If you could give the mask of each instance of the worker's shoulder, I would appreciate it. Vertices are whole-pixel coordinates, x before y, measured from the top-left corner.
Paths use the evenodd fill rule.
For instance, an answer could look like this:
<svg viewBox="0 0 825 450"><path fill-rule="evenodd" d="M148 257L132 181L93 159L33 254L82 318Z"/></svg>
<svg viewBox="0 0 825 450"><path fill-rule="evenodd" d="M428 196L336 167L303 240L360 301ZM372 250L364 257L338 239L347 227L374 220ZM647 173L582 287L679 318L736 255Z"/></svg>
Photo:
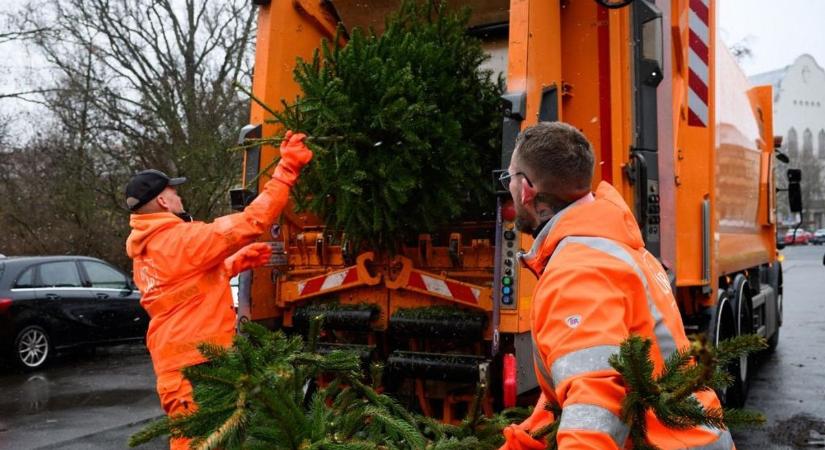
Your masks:
<svg viewBox="0 0 825 450"><path fill-rule="evenodd" d="M549 261L540 278L540 283L544 284L549 283L585 282L609 284L620 283L629 278L638 278L635 267L636 265L631 256L632 250L628 249L626 255L618 257L593 250L578 251L565 248L555 254Z"/></svg>
<svg viewBox="0 0 825 450"><path fill-rule="evenodd" d="M639 251L626 244L617 241L601 238L584 238L577 237L568 240L558 247L548 262L548 267L554 267L572 270L581 270L609 268L621 270L631 270L637 264L636 260L639 255Z"/></svg>

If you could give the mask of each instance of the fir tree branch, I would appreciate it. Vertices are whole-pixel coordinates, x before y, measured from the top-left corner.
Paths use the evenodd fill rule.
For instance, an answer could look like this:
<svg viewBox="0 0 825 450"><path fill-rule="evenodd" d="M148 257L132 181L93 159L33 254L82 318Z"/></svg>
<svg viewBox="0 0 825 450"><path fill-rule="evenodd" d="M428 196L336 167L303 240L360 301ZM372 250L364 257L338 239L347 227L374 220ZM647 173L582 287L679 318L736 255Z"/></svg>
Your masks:
<svg viewBox="0 0 825 450"><path fill-rule="evenodd" d="M725 409L723 413L725 424L727 427L733 429L754 427L763 425L767 420L764 414L760 412L746 409L738 409L732 408L730 409Z"/></svg>
<svg viewBox="0 0 825 450"><path fill-rule="evenodd" d="M235 406L236 408L230 417L215 431L203 440L193 444L197 450L213 450L223 443L232 435L236 435L244 425L247 408L246 402L247 394L245 390L241 390L238 395Z"/></svg>
<svg viewBox="0 0 825 450"><path fill-rule="evenodd" d="M265 110L277 118L278 113L272 109L264 102L256 96L249 90L240 84L238 81L233 82L234 87L247 95L251 99Z"/></svg>
<svg viewBox="0 0 825 450"><path fill-rule="evenodd" d="M263 138L246 139L244 143L228 148L227 151L238 151L259 146L268 145L275 147L280 145L284 140L284 136L279 137ZM346 136L308 136L304 138L304 142L311 143L322 143L339 142L345 140Z"/></svg>
<svg viewBox="0 0 825 450"><path fill-rule="evenodd" d="M171 421L168 417L164 417L153 422L146 427L130 437L128 443L129 447L135 447L146 443L157 437L169 434Z"/></svg>

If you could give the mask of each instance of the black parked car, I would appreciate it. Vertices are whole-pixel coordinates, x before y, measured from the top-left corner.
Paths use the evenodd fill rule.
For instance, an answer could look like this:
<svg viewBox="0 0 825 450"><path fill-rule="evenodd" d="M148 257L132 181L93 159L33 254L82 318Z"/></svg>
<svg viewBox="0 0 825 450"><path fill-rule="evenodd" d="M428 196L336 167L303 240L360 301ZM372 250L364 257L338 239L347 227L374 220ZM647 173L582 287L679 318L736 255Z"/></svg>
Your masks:
<svg viewBox="0 0 825 450"><path fill-rule="evenodd" d="M47 363L56 350L70 347L91 346L141 340L145 338L149 317L139 304L140 294L130 279L121 271L98 259L78 256L44 256L40 257L12 257L0 258L0 350L24 369L36 369Z"/></svg>

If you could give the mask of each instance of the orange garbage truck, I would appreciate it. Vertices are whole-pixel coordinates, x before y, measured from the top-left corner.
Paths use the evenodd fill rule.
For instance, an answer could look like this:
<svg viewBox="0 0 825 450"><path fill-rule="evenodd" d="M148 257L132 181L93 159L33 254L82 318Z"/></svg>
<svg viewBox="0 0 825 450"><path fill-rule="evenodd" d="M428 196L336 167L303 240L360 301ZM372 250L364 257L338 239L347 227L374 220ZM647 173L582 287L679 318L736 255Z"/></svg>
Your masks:
<svg viewBox="0 0 825 450"><path fill-rule="evenodd" d="M782 321L782 270L776 246L776 194L774 160L777 155L772 126L772 87L751 85L717 35L715 0L474 0L459 3L473 9L469 32L479 37L490 57L486 66L505 78L501 170L507 168L518 131L538 121L567 121L582 130L594 145L597 163L594 182L607 181L617 188L634 211L647 247L666 266L688 334L705 332L712 341L755 332L776 346ZM304 330L313 314L325 313L321 350L344 347L358 351L366 361L383 362L385 389L398 392L424 413L453 422L465 412L479 380L489 385L484 411L515 405L536 391L529 325L534 276L518 264L517 251L530 248L532 237L515 231L512 201L502 191L486 216L458 222L435 233L424 233L392 258L368 251L357 254L313 215L290 211L263 237L276 249L272 265L242 275L239 290L239 318L297 331ZM338 26L382 29L386 15L399 6L400 0L255 0L259 13L252 92L269 106L301 94L292 73L297 57L309 59L324 39L333 40ZM233 208L242 209L267 179L256 175L278 155L275 146L250 146L245 149L242 188L231 192ZM722 396L730 406L744 403L753 366L744 357L729 368L736 381ZM263 108L253 103L249 124L241 132L241 141L270 136L280 131ZM798 197L798 173L789 173L791 199Z"/></svg>

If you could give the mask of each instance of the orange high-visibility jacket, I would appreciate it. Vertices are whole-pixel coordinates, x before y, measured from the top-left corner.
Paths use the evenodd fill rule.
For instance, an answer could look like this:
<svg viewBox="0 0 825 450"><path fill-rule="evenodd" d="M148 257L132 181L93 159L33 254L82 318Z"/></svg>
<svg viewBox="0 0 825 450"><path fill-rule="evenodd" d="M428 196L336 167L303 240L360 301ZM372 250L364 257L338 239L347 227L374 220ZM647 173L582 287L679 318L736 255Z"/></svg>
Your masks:
<svg viewBox="0 0 825 450"><path fill-rule="evenodd" d="M179 369L206 361L195 346L202 341L225 346L230 345L234 335L235 319L228 275L223 263L225 259L260 236L275 220L287 203L290 187L274 177L243 212L220 217L211 223L197 222L185 222L171 213L133 214L130 219L132 231L127 240L127 254L133 259L134 279L142 294L141 304L151 317L146 340L158 380L158 392L177 389L182 379Z"/></svg>
<svg viewBox="0 0 825 450"><path fill-rule="evenodd" d="M651 356L654 363L654 373L661 373L665 359L678 349L689 345L667 275L655 257L646 250L637 224L630 210L618 192L609 184L601 182L594 196L590 194L556 214L542 229L529 253L522 255L522 261L540 277L534 292L531 326L536 371L544 397L556 400L563 409L557 439L560 449L606 449L629 448L628 427L619 419L625 387L619 373L609 365L608 358L619 350L620 344L633 334L652 340ZM667 429L650 412L647 417L648 437L653 444L663 449L732 449L733 443L729 431L703 427L681 430ZM714 392L703 391L693 394L705 408L719 408L720 404Z"/></svg>

